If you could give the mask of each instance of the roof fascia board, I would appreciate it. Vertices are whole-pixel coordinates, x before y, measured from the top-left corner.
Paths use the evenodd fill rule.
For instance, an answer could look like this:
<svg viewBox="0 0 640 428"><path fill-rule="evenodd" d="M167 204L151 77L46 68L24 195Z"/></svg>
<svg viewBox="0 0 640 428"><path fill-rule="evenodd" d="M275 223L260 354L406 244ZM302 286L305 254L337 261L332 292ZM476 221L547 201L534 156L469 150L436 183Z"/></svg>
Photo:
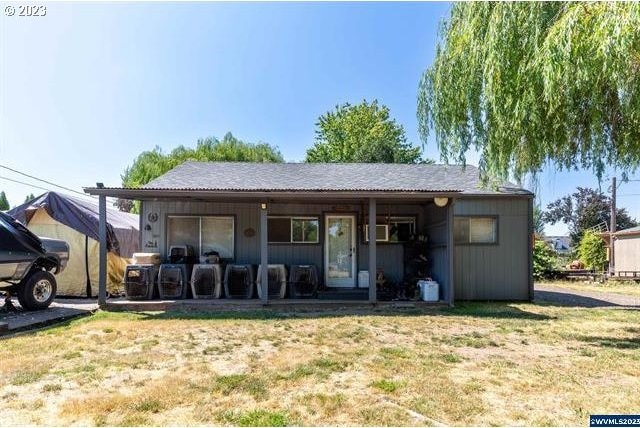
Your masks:
<svg viewBox="0 0 640 428"><path fill-rule="evenodd" d="M84 188L85 192L91 195L105 196L139 200L168 199L184 198L189 199L214 199L218 198L227 199L251 199L255 200L274 199L314 199L323 198L344 199L367 198L402 199L421 199L437 197L446 197L455 198L461 196L460 192L445 191L423 192L413 192L391 191L387 192L373 191L369 192L361 191L350 192L346 191L298 191L284 192L280 191L266 192L239 191L235 192L229 191L183 190L157 190L108 188Z"/></svg>

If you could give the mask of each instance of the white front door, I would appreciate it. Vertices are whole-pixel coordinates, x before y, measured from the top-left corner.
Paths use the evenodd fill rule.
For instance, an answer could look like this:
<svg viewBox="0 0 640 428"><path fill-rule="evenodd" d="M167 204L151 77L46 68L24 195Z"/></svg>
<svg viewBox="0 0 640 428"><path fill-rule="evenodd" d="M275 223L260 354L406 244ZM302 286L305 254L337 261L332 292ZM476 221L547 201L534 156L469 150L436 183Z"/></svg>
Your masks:
<svg viewBox="0 0 640 428"><path fill-rule="evenodd" d="M356 283L356 217L353 215L325 215L325 284L329 287L355 287Z"/></svg>

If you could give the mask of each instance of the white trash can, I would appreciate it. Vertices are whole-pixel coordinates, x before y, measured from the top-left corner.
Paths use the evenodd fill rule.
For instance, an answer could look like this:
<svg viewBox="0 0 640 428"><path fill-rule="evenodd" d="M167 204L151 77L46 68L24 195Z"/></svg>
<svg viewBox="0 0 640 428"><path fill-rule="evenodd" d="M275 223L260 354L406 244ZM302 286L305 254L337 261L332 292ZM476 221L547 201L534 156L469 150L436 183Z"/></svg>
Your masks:
<svg viewBox="0 0 640 428"><path fill-rule="evenodd" d="M420 296L423 301L432 302L439 302L439 285L436 281L422 280L418 280L418 286L420 290Z"/></svg>

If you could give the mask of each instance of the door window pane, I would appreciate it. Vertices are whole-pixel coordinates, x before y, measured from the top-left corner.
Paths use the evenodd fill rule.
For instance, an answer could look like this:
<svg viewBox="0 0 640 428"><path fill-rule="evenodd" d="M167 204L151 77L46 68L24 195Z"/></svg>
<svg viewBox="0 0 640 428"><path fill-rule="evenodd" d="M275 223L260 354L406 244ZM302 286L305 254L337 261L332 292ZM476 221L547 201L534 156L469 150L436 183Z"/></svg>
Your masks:
<svg viewBox="0 0 640 428"><path fill-rule="evenodd" d="M352 269L352 232L353 222L351 218L330 218L327 223L328 249L328 278L351 278L353 274Z"/></svg>

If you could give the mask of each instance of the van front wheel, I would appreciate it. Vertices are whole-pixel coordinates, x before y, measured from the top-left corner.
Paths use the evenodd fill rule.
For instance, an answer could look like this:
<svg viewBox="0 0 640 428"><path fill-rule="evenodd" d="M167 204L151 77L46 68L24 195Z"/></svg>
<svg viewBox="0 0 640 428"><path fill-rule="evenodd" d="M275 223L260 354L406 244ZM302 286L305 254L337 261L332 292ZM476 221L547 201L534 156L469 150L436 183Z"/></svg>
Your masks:
<svg viewBox="0 0 640 428"><path fill-rule="evenodd" d="M29 310L39 310L47 308L55 298L57 287L56 279L50 272L44 271L35 271L28 276L22 283L18 293L18 300L23 308Z"/></svg>

